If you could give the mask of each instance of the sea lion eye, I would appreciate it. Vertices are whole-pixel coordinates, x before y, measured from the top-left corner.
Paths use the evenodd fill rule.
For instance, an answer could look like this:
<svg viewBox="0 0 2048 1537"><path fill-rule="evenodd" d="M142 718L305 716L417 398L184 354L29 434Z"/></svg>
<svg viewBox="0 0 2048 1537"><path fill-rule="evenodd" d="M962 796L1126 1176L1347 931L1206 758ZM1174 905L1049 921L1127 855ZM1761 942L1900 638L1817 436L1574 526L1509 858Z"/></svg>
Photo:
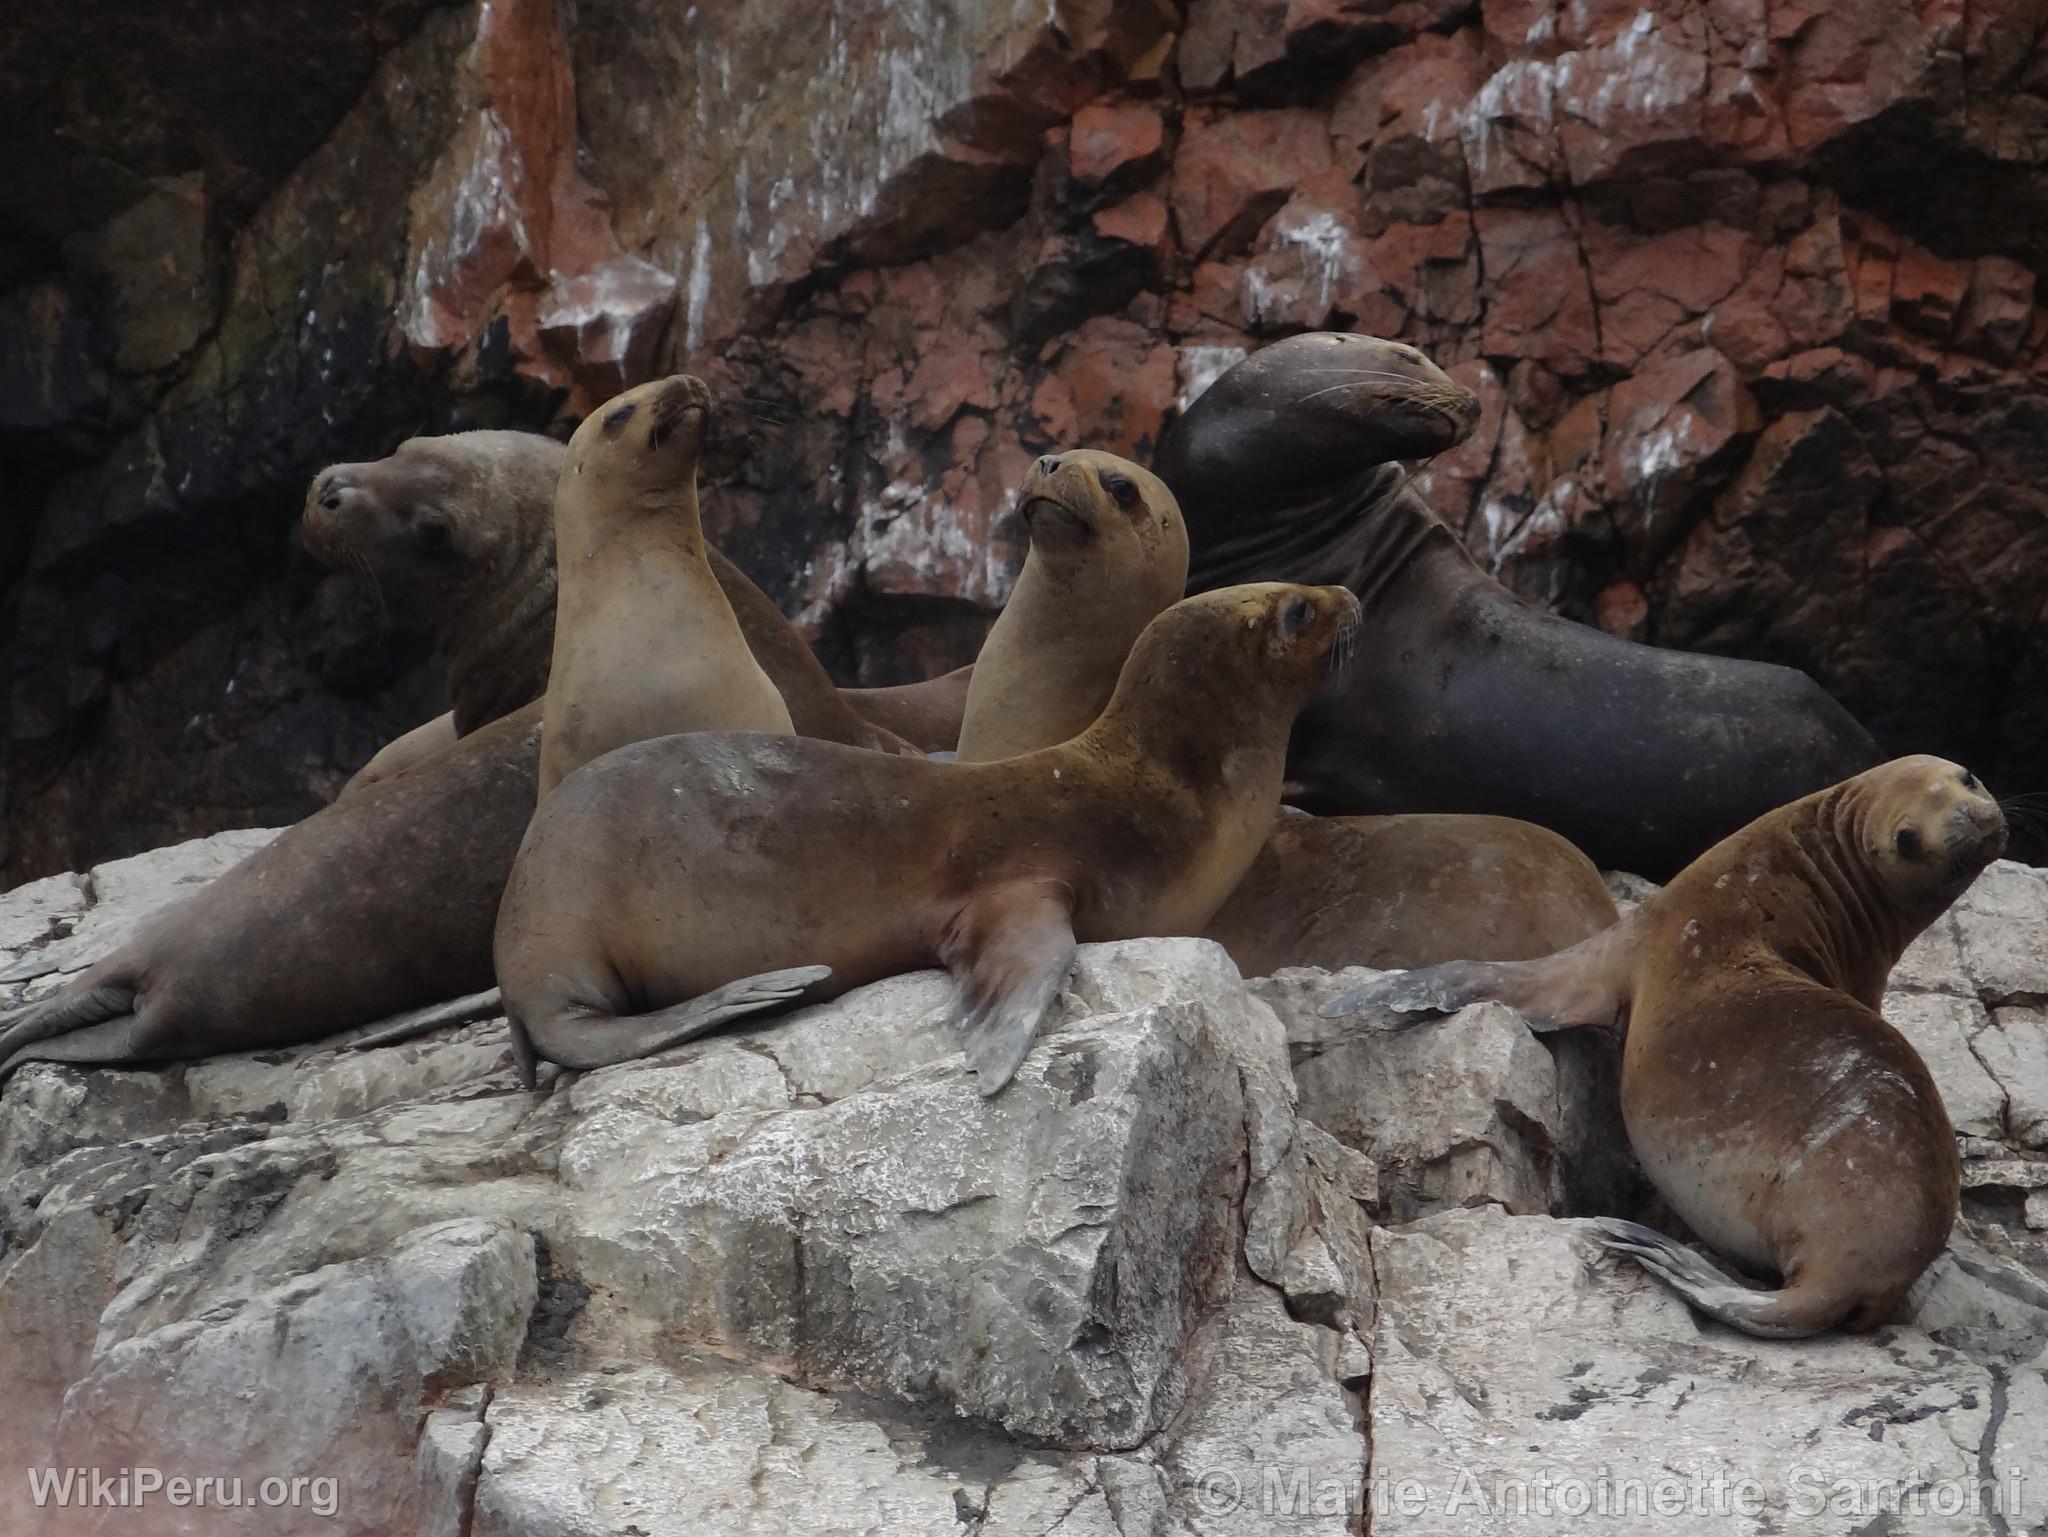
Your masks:
<svg viewBox="0 0 2048 1537"><path fill-rule="evenodd" d="M1924 846L1920 833L1914 827L1904 827L1899 830L1895 838L1895 847L1900 856L1907 859L1917 859L1921 856Z"/></svg>
<svg viewBox="0 0 2048 1537"><path fill-rule="evenodd" d="M615 436L637 412L637 403L628 402L607 414L603 419L602 428L607 437Z"/></svg>
<svg viewBox="0 0 2048 1537"><path fill-rule="evenodd" d="M1308 629L1314 620L1315 612L1314 605L1304 598L1296 597L1289 600L1282 609L1280 617L1282 632L1290 639L1298 637Z"/></svg>
<svg viewBox="0 0 2048 1537"><path fill-rule="evenodd" d="M1966 769L1962 772L1960 782L1965 789L1973 791L1979 789L1979 783L1972 772Z"/></svg>
<svg viewBox="0 0 2048 1537"><path fill-rule="evenodd" d="M1138 498L1138 491L1134 482L1121 475L1105 472L1100 476L1103 487L1119 507L1128 509L1135 504Z"/></svg>
<svg viewBox="0 0 2048 1537"><path fill-rule="evenodd" d="M447 549L450 541L450 529L446 522L436 518L421 518L414 523L412 532L415 543L420 550L427 553L438 553Z"/></svg>

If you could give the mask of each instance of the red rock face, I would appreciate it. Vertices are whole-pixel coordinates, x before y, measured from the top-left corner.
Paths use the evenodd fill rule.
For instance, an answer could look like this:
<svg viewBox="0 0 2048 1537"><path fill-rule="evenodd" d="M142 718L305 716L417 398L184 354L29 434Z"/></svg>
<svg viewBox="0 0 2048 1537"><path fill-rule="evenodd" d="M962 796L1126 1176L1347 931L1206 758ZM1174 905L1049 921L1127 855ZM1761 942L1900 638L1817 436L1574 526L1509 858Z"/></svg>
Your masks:
<svg viewBox="0 0 2048 1537"><path fill-rule="evenodd" d="M35 528L16 533L7 801L9 880L226 824L302 815L374 745L430 709L414 637L385 630L350 587L291 563L287 541L305 477L329 459L374 457L407 431L509 422L560 431L614 389L680 366L704 373L748 420L705 495L706 521L851 681L900 682L970 658L1019 561L1013 492L1032 455L1077 441L1145 458L1178 408L1246 349L1304 327L1356 328L1415 342L1481 394L1480 428L1419 481L1481 562L1529 599L1637 639L1784 661L1811 671L1893 745L1963 757L2005 791L2048 780L2048 385L2037 283L2048 249L2048 67L2035 0L1971 4L1379 0L1037 0L834 4L800 27L773 7L496 0L410 19L311 156L259 186L263 157L142 156L146 191L53 232L98 263L87 283L37 246L0 268L0 360L0 443L24 445Z"/></svg>

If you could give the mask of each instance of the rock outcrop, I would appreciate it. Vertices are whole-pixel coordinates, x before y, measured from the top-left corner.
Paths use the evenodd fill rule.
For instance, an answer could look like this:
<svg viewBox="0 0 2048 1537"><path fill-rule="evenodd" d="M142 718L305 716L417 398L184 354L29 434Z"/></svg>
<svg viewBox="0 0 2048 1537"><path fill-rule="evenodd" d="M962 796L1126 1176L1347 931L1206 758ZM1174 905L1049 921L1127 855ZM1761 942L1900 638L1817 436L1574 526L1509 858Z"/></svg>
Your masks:
<svg viewBox="0 0 2048 1537"><path fill-rule="evenodd" d="M1812 671L1894 746L1964 759L2002 790L2031 789L2048 773L2048 633L2037 622L2048 564L2048 326L2036 290L2048 253L2048 56L2029 0L1919 6L1283 0L835 3L802 27L765 8L502 0L220 12L178 0L138 24L95 3L42 11L0 40L0 93L20 134L0 181L0 444L19 517L0 531L8 681L0 866L15 881L195 833L304 815L383 740L437 708L421 635L291 547L303 482L322 461L376 457L409 431L504 423L557 429L617 384L686 363L745 408L751 451L726 454L705 503L711 531L789 608L845 681L889 682L939 671L971 653L1017 562L1009 499L1033 453L1076 440L1144 457L1178 408L1248 347L1303 326L1353 326L1417 342L1481 394L1487 413L1470 443L1426 474L1430 494L1482 562L1529 598L1633 638L1782 660Z"/></svg>
<svg viewBox="0 0 2048 1537"><path fill-rule="evenodd" d="M2048 1449L2048 1060L2038 1036L2048 985L2048 878L2001 863L1908 955L1887 1006L1932 1064L1968 1154L1966 1217L1911 1320L1868 1338L1765 1345L1701 1321L1632 1266L1601 1257L1578 1213L1648 1210L1613 1112L1610 1048L1571 1036L1540 1040L1497 1005L1407 1032L1321 1020L1315 1005L1363 974L1298 971L1246 984L1215 945L1178 939L1085 947L1054 1021L1006 1093L984 1103L962 1069L939 973L910 975L641 1062L518 1088L501 1020L370 1052L342 1042L123 1073L28 1066L0 1091L0 1519L8 1533L669 1537L818 1530L1010 1534L1347 1534L1367 1520L1439 1534L1641 1532L1645 1510L1739 1533L2020 1532L2042 1513L2029 1479ZM146 912L228 865L263 834L235 834L36 883L0 897L0 946L38 990L90 961ZM240 1478L234 1506L194 1501L197 1480ZM110 1485L121 1469L154 1469L162 1488Z"/></svg>

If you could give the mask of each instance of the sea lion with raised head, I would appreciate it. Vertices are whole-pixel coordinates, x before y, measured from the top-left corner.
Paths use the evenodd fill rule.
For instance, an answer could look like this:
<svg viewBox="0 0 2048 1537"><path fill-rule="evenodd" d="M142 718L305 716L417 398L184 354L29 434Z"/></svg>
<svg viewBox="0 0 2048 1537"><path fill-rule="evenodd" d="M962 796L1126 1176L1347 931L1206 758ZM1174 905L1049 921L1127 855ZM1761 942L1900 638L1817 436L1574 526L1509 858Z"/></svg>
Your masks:
<svg viewBox="0 0 2048 1537"><path fill-rule="evenodd" d="M956 749L961 761L991 761L1063 742L1083 732L1106 707L1131 648L1147 623L1181 597L1188 563L1187 537L1175 499L1157 478L1129 461L1100 451L1071 450L1038 458L1019 491L1019 513L1029 532L1028 556L1009 600L993 626L971 677Z"/></svg>
<svg viewBox="0 0 2048 1537"><path fill-rule="evenodd" d="M752 651L707 559L696 495L697 466L711 402L707 387L693 376L679 375L622 392L585 419L571 439L553 502L558 581L553 659L544 704L538 791L543 798L572 770L614 748L652 737L698 730L792 733L791 713Z"/></svg>
<svg viewBox="0 0 2048 1537"><path fill-rule="evenodd" d="M1716 845L1613 929L1551 957L1517 963L1454 962L1381 978L1323 1005L1332 1018L1370 1006L1446 1012L1486 998L1510 1003L1538 1030L1620 1023L1625 1032L1620 1100L1631 1145L1653 1184L1676 1212L1713 1250L1783 1279L1776 1290L1741 1281L1671 1240L1632 1222L1605 1221L1611 1247L1632 1255L1700 1311L1755 1336L1796 1338L1838 1326L1861 1333L1887 1322L1945 1243L1958 1208L1960 1167L1953 1132L1932 1076L1908 1042L1879 1013L1887 977L1905 949L2005 847L2006 824L1997 804L1965 768L1934 757L1898 758L1763 816Z"/></svg>
<svg viewBox="0 0 2048 1537"><path fill-rule="evenodd" d="M479 431L410 440L383 461L330 466L312 478L303 525L308 552L336 569L356 572L414 607L433 628L437 652L460 708L388 742L344 787L344 795L421 763L467 729L535 704L546 689L554 642L557 583L552 501L568 451L552 438L521 432ZM855 714L796 630L766 594L716 548L706 556L753 652L781 695L798 733L894 753L912 750L901 738Z"/></svg>
<svg viewBox="0 0 2048 1537"><path fill-rule="evenodd" d="M829 967L813 998L936 962L956 977L955 1017L983 1095L998 1091L1020 1064L1082 941L1198 932L1264 843L1279 803L1288 727L1355 625L1356 601L1343 589L1263 584L1178 602L1141 634L1106 711L1070 743L988 764L939 763L760 735L704 733L645 741L588 764L540 804L508 884L496 939L497 972L515 1032L542 1058L580 1068L626 1061L690 1038L702 1028L676 1011L718 986L795 967Z"/></svg>
<svg viewBox="0 0 2048 1537"><path fill-rule="evenodd" d="M1482 816L1320 818L1285 811L1247 874L1200 933L1223 944L1245 975L1265 975L1286 966L1409 966L1460 956L1515 960L1548 954L1613 924L1617 910L1597 869L1557 834L1525 822ZM1090 725L1107 703L1138 632L1173 601L1185 582L1189 554L1175 499L1160 480L1106 452L1073 451L1040 458L1020 488L1019 507L1031 535L1024 568L974 667L957 753L962 763L999 759L1066 741Z"/></svg>
<svg viewBox="0 0 2048 1537"><path fill-rule="evenodd" d="M1864 769L1880 757L1872 738L1807 676L1785 667L1641 646L1530 607L1482 571L1417 493L1399 461L1430 457L1461 441L1476 420L1477 400L1411 347L1363 336L1308 332L1269 345L1228 370L1167 430L1152 467L1178 497L1192 539L1191 591L1256 579L1343 583L1362 599L1364 665L1351 670L1305 709L1290 752L1291 801L1323 814L1435 812L1491 813L1549 826L1604 866L1664 879L1721 837L1773 807Z"/></svg>
<svg viewBox="0 0 2048 1537"><path fill-rule="evenodd" d="M382 461L330 465L312 478L301 520L307 551L327 565L356 573L402 600L428 626L444 671L453 719L432 738L437 748L540 697L547 676L555 606L554 539L546 511L564 452L552 439L514 431L477 431L450 436L410 438Z"/></svg>

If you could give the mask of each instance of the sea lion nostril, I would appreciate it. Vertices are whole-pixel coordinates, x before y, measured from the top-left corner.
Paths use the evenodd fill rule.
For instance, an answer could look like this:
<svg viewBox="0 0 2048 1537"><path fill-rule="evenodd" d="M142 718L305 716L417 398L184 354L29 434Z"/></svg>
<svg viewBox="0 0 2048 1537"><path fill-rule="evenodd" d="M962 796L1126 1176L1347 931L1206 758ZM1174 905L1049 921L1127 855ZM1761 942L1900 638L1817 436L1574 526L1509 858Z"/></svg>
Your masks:
<svg viewBox="0 0 2048 1537"><path fill-rule="evenodd" d="M1061 464L1061 457L1055 453L1041 456L1037 461L1036 466L1041 475L1049 476L1056 472Z"/></svg>

